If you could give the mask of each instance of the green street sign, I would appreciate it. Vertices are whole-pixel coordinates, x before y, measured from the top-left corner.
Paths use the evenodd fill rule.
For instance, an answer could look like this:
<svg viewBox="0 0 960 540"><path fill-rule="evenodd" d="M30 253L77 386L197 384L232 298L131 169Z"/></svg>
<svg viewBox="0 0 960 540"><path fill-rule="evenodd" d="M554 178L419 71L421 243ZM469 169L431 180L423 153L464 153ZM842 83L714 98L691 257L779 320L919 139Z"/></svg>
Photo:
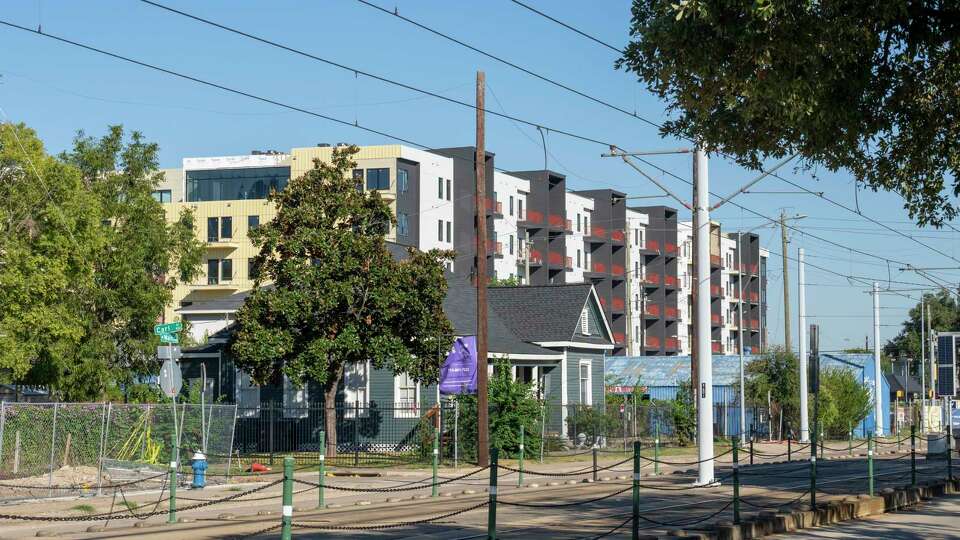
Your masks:
<svg viewBox="0 0 960 540"><path fill-rule="evenodd" d="M178 336L175 334L163 333L159 335L160 341L164 343L168 343L173 344L178 343Z"/></svg>
<svg viewBox="0 0 960 540"><path fill-rule="evenodd" d="M181 322L173 322L171 323L161 324L155 325L154 329L155 335L171 334L182 331L183 326Z"/></svg>

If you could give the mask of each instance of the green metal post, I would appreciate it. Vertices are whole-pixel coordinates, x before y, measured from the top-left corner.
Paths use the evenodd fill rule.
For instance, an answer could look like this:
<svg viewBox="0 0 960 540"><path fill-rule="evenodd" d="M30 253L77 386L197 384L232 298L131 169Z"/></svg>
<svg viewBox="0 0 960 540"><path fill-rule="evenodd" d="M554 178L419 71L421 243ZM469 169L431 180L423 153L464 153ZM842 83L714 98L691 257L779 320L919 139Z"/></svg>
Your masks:
<svg viewBox="0 0 960 540"><path fill-rule="evenodd" d="M792 436L788 435L787 442L788 451L787 453L788 459L788 463L792 461Z"/></svg>
<svg viewBox="0 0 960 540"><path fill-rule="evenodd" d="M283 483L282 502L281 525L281 540L290 540L292 533L292 521L293 509L292 505L293 493L294 458L290 456L285 456L283 464Z"/></svg>
<svg viewBox="0 0 960 540"><path fill-rule="evenodd" d="M810 444L811 453L810 460L810 502L812 510L816 510L816 471L817 449L817 426L815 425L812 435L813 439Z"/></svg>
<svg viewBox="0 0 960 540"><path fill-rule="evenodd" d="M495 447L491 449L490 464L488 511L487 540L496 540L496 509L497 497L498 475L498 461L499 449Z"/></svg>
<svg viewBox="0 0 960 540"><path fill-rule="evenodd" d="M318 509L325 509L325 431L320 431L319 436L319 467L318 474L319 472L318 483L319 484L318 491L319 492L318 499Z"/></svg>
<svg viewBox="0 0 960 540"><path fill-rule="evenodd" d="M952 432L952 421L948 426L947 437L946 441L947 457L947 475L948 481L952 481L953 477L952 470L952 441L953 437ZM952 414L949 410L947 414Z"/></svg>
<svg viewBox="0 0 960 540"><path fill-rule="evenodd" d="M852 427L850 427L848 422L848 454L851 458L853 454L852 449L853 451L852 442L853 434ZM869 447L869 442L868 445Z"/></svg>
<svg viewBox="0 0 960 540"><path fill-rule="evenodd" d="M597 459L598 461L598 450L595 446L592 449L592 478L595 483L598 478L597 473L598 475L597 467L598 469Z"/></svg>
<svg viewBox="0 0 960 540"><path fill-rule="evenodd" d="M874 494L874 477L873 454L873 444L872 433L867 433L867 454L868 476L868 494L873 497Z"/></svg>
<svg viewBox="0 0 960 540"><path fill-rule="evenodd" d="M434 434L432 462L432 497L434 498L438 497L438 470L439 448L439 430L435 430Z"/></svg>
<svg viewBox="0 0 960 540"><path fill-rule="evenodd" d="M819 432L820 459L824 459L824 436L823 432Z"/></svg>
<svg viewBox="0 0 960 540"><path fill-rule="evenodd" d="M911 485L915 487L917 482L916 477L916 425L911 425L910 443L911 457Z"/></svg>
<svg viewBox="0 0 960 540"><path fill-rule="evenodd" d="M178 465L176 455L176 443L177 445L176 435L171 435L171 447L172 451L170 464L169 492L170 490L169 500L168 523L177 523L176 508L176 494L178 475Z"/></svg>
<svg viewBox="0 0 960 540"><path fill-rule="evenodd" d="M733 514L734 524L740 524L740 490L739 465L738 446L739 442L737 437L732 437L733 481Z"/></svg>
<svg viewBox="0 0 960 540"><path fill-rule="evenodd" d="M640 469L640 445L639 441L634 441L633 471L632 498L632 540L639 540L639 516L640 496L639 491Z"/></svg>
<svg viewBox="0 0 960 540"><path fill-rule="evenodd" d="M519 487L521 487L523 483L524 467L524 457L525 449L524 445L525 437L525 430L524 426L521 426L520 431L519 458L519 469L517 485Z"/></svg>
<svg viewBox="0 0 960 540"><path fill-rule="evenodd" d="M660 474L659 451L660 440L659 435L659 423L657 423L655 429L654 454L654 475L659 476Z"/></svg>
<svg viewBox="0 0 960 540"><path fill-rule="evenodd" d="M749 440L749 461L750 465L754 465L754 440L753 435L751 432L751 436ZM752 428L751 431L752 432Z"/></svg>

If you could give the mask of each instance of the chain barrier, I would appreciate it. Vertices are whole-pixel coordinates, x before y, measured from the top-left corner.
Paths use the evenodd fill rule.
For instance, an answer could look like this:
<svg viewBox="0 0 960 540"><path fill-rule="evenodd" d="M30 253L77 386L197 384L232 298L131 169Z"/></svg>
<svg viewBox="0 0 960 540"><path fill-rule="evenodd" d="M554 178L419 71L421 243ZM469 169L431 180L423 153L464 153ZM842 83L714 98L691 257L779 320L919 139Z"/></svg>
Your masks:
<svg viewBox="0 0 960 540"><path fill-rule="evenodd" d="M598 540L606 537L616 532L625 526L633 521L633 517L631 516L621 523L613 528L599 535L590 537L590 540Z"/></svg>
<svg viewBox="0 0 960 540"><path fill-rule="evenodd" d="M305 529L332 530L355 531L365 531L390 529L430 523L452 517L488 506L489 501L485 501L470 507L464 508L440 515L422 519L387 524L369 525L357 525L353 526L345 525L310 525L302 523L293 523L294 527Z"/></svg>
<svg viewBox="0 0 960 540"><path fill-rule="evenodd" d="M893 445L900 444L909 440L910 439L909 435L903 438L885 442L880 440L874 440L875 444L882 445Z"/></svg>
<svg viewBox="0 0 960 540"><path fill-rule="evenodd" d="M731 449L719 454L717 454L712 457L701 460L690 462L673 462L665 461L653 458L649 458L642 455L638 456L642 459L650 462L663 464L666 465L695 465L714 460L729 454L732 453L732 447Z"/></svg>
<svg viewBox="0 0 960 540"><path fill-rule="evenodd" d="M854 450L864 446L868 442L865 440L857 444L852 446L841 448L837 448L829 446L823 445L821 446L825 449L834 451L839 452L844 452Z"/></svg>
<svg viewBox="0 0 960 540"><path fill-rule="evenodd" d="M430 487L444 485L473 476L485 470L489 469L489 465L475 471L456 477L451 478L441 481L435 483L425 484L413 487L395 487L373 488L353 488L342 486L331 485L326 483L322 486L318 483L293 478L293 482L314 487L315 488L323 487L326 489L331 489L341 491L363 493L388 493L409 491L413 491Z"/></svg>
<svg viewBox="0 0 960 540"><path fill-rule="evenodd" d="M546 477L557 477L580 476L597 471L607 471L633 460L632 456L631 458L609 465L603 467L579 469L575 471L548 473L549 472L536 471L528 469L522 470L523 474ZM501 464L498 467L505 470L516 473L522 472L518 469Z"/></svg>
<svg viewBox="0 0 960 540"><path fill-rule="evenodd" d="M81 489L92 490L96 486L84 487L80 485L39 486L33 486L18 484L12 484L0 483L0 488L32 490L76 490ZM161 477L165 478L169 476L167 472L163 472L156 475L136 480L115 484L110 484L102 485L100 489L107 490L125 487L154 480Z"/></svg>
<svg viewBox="0 0 960 540"><path fill-rule="evenodd" d="M695 521L687 522L684 520L676 522L662 522L642 516L643 515L638 516L640 519L656 525L669 527L678 526L686 526L698 524L710 520L728 509L733 504L732 500L715 512L706 516L696 518L692 517L686 519L692 519Z"/></svg>
<svg viewBox="0 0 960 540"><path fill-rule="evenodd" d="M626 492L632 490L632 485L627 488L592 499L567 503L551 503L543 504L508 501L498 498L497 502L504 505L529 508L560 508L590 504L608 499Z"/></svg>

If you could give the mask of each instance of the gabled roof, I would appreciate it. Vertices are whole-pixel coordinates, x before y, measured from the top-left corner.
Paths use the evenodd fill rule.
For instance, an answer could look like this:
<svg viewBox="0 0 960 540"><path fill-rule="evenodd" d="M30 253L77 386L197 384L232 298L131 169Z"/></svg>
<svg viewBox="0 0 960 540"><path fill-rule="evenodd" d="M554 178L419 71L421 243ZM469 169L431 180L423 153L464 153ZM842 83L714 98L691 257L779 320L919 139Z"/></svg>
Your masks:
<svg viewBox="0 0 960 540"><path fill-rule="evenodd" d="M496 312L516 335L525 341L538 343L561 342L578 342L600 344L611 344L609 327L604 317L605 337L589 337L576 335L582 311L588 302L596 303L596 308L600 307L592 285L588 283L572 283L574 284L529 285L506 287L493 287L488 289L488 298L491 312Z"/></svg>

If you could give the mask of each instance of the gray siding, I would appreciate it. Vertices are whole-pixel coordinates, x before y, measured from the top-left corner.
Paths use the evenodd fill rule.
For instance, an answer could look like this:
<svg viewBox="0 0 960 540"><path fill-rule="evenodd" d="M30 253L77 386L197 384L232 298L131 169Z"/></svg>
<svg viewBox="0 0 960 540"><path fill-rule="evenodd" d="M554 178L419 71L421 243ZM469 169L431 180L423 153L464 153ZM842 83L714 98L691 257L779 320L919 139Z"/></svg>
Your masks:
<svg viewBox="0 0 960 540"><path fill-rule="evenodd" d="M567 352L568 402L572 404L580 404L580 389L579 368L581 360L589 360L591 364L591 406L602 406L604 402L604 357L602 353L584 351L573 349Z"/></svg>

